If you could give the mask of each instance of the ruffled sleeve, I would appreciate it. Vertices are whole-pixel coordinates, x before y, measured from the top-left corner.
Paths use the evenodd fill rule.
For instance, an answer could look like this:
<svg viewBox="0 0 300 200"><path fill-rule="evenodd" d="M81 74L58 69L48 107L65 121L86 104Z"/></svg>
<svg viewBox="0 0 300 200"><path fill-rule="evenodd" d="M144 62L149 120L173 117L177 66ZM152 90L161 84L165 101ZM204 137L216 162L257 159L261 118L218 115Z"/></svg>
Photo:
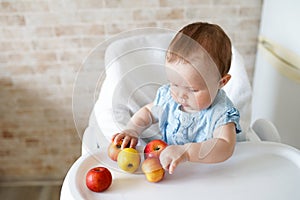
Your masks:
<svg viewBox="0 0 300 200"><path fill-rule="evenodd" d="M240 114L238 110L236 108L232 107L231 107L220 117L216 124L216 127L218 127L229 123L232 122L235 124L236 129L236 133L240 133L242 131L241 128L239 121L240 119Z"/></svg>

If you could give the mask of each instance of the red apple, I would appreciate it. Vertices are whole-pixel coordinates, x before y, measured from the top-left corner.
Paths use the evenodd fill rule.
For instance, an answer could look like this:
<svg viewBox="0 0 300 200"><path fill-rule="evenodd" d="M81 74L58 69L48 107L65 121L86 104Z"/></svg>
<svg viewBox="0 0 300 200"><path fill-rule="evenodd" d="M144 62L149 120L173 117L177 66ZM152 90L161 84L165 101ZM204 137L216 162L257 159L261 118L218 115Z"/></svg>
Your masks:
<svg viewBox="0 0 300 200"><path fill-rule="evenodd" d="M145 159L149 157L155 157L159 158L159 156L162 150L166 148L167 147L167 143L162 140L156 139L158 140L153 140L151 141L145 146L144 151L144 155Z"/></svg>
<svg viewBox="0 0 300 200"><path fill-rule="evenodd" d="M96 192L100 192L104 191L109 188L112 182L112 177L111 173L107 168L103 167L96 167L89 170L86 176L86 184L88 188L92 191Z"/></svg>
<svg viewBox="0 0 300 200"><path fill-rule="evenodd" d="M146 159L145 159L142 164L142 170L145 174L146 178L149 182L158 182L162 180L164 178L165 170L163 169L159 159L156 157L150 157Z"/></svg>
<svg viewBox="0 0 300 200"><path fill-rule="evenodd" d="M107 151L108 155L113 161L117 161L117 159L118 155L121 150L121 147L123 140L121 140L117 143L119 144L114 144L113 142L108 146L108 150ZM129 147L130 144L129 144L125 147Z"/></svg>

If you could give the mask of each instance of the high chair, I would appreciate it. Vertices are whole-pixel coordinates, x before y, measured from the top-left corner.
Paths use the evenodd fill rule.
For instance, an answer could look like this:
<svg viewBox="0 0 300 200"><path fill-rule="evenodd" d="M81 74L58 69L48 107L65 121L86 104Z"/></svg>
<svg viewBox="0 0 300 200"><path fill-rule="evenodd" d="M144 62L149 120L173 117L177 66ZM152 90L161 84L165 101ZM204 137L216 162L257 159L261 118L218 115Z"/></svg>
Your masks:
<svg viewBox="0 0 300 200"><path fill-rule="evenodd" d="M229 159L223 162L209 165L198 163L184 162L177 167L174 174L170 175L166 172L163 180L158 183L148 183L140 170L134 174L126 173L118 168L116 163L107 157L107 147L111 140L111 135L122 130L132 115L142 106L154 99L157 88L166 82L164 71L164 65L165 51L175 33L170 32L157 34L148 32L141 34L129 34L114 41L106 48L105 57L106 76L102 85L99 97L90 116L88 125L83 135L82 144L82 154L71 167L66 176L61 191L61 200L105 199L109 200L120 199L137 200L141 198L147 200L154 199L171 199L176 200L191 199L200 194L202 199L246 200L259 199L263 200L298 199L300 195L298 187L300 178L300 152L296 149L280 143L280 138L276 129L272 123L264 119L258 119L252 122L250 121L251 113L251 88L241 55L233 47L233 57L230 72L232 78L224 88L228 95L239 110L241 117L240 121L243 131L239 136L234 153ZM85 184L85 177L88 170L96 166L106 166L113 175L113 181L111 187L106 192L98 193L90 191ZM159 138L158 129L154 124L141 138L138 145L140 147L153 138Z"/></svg>
<svg viewBox="0 0 300 200"><path fill-rule="evenodd" d="M102 85L99 97L90 116L89 125L84 133L82 143L82 152L83 154L100 146L107 146L113 134L121 131L124 127L132 115L140 108L154 99L158 87L167 82L164 70L165 53L174 33L151 33L147 35L128 36L113 42L107 47L105 54L105 63L106 77ZM254 122L250 122L251 116L251 89L250 82L245 69L243 59L237 50L233 46L232 51L232 63L229 73L232 77L224 89L229 97L240 111L240 122L243 132L237 135L237 140L242 141L249 140L254 141L258 141L262 140L280 142L280 137L275 127L270 121L263 119L258 119ZM140 140L141 144L155 138L159 138L157 125L154 125L145 131L141 137L145 139L145 141ZM145 135L150 135L150 138L145 138Z"/></svg>

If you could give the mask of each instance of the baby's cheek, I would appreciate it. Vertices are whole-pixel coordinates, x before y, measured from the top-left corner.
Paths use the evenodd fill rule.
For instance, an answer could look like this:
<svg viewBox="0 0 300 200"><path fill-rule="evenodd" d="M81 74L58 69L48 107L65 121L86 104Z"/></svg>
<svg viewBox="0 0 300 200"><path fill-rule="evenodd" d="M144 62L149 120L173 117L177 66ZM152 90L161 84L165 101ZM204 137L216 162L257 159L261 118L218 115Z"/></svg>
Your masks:
<svg viewBox="0 0 300 200"><path fill-rule="evenodd" d="M202 97L198 99L197 98L197 103L200 108L200 109L204 109L208 108L211 104L212 102L210 96L204 96L206 97Z"/></svg>
<svg viewBox="0 0 300 200"><path fill-rule="evenodd" d="M194 95L189 95L189 100L191 103L192 101L194 105L198 105L201 101L201 97L200 99L197 95L192 94Z"/></svg>

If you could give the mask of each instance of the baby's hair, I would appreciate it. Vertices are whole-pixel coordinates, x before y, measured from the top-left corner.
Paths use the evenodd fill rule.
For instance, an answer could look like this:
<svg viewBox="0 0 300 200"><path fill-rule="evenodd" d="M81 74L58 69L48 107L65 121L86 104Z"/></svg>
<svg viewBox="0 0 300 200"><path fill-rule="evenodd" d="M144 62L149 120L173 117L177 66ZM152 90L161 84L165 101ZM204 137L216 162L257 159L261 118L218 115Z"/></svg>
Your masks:
<svg viewBox="0 0 300 200"><path fill-rule="evenodd" d="M205 23L201 22L197 22L188 25L182 28L176 35L171 42L168 49L166 57L166 61L170 63L178 62L182 62L182 59L189 60L191 56L194 56L195 52L200 52L195 48L199 48L199 45L192 45L196 42L207 52L218 68L221 75L222 76L228 73L229 69L230 69L232 53L231 48L231 42L229 38L220 26L213 24Z"/></svg>

